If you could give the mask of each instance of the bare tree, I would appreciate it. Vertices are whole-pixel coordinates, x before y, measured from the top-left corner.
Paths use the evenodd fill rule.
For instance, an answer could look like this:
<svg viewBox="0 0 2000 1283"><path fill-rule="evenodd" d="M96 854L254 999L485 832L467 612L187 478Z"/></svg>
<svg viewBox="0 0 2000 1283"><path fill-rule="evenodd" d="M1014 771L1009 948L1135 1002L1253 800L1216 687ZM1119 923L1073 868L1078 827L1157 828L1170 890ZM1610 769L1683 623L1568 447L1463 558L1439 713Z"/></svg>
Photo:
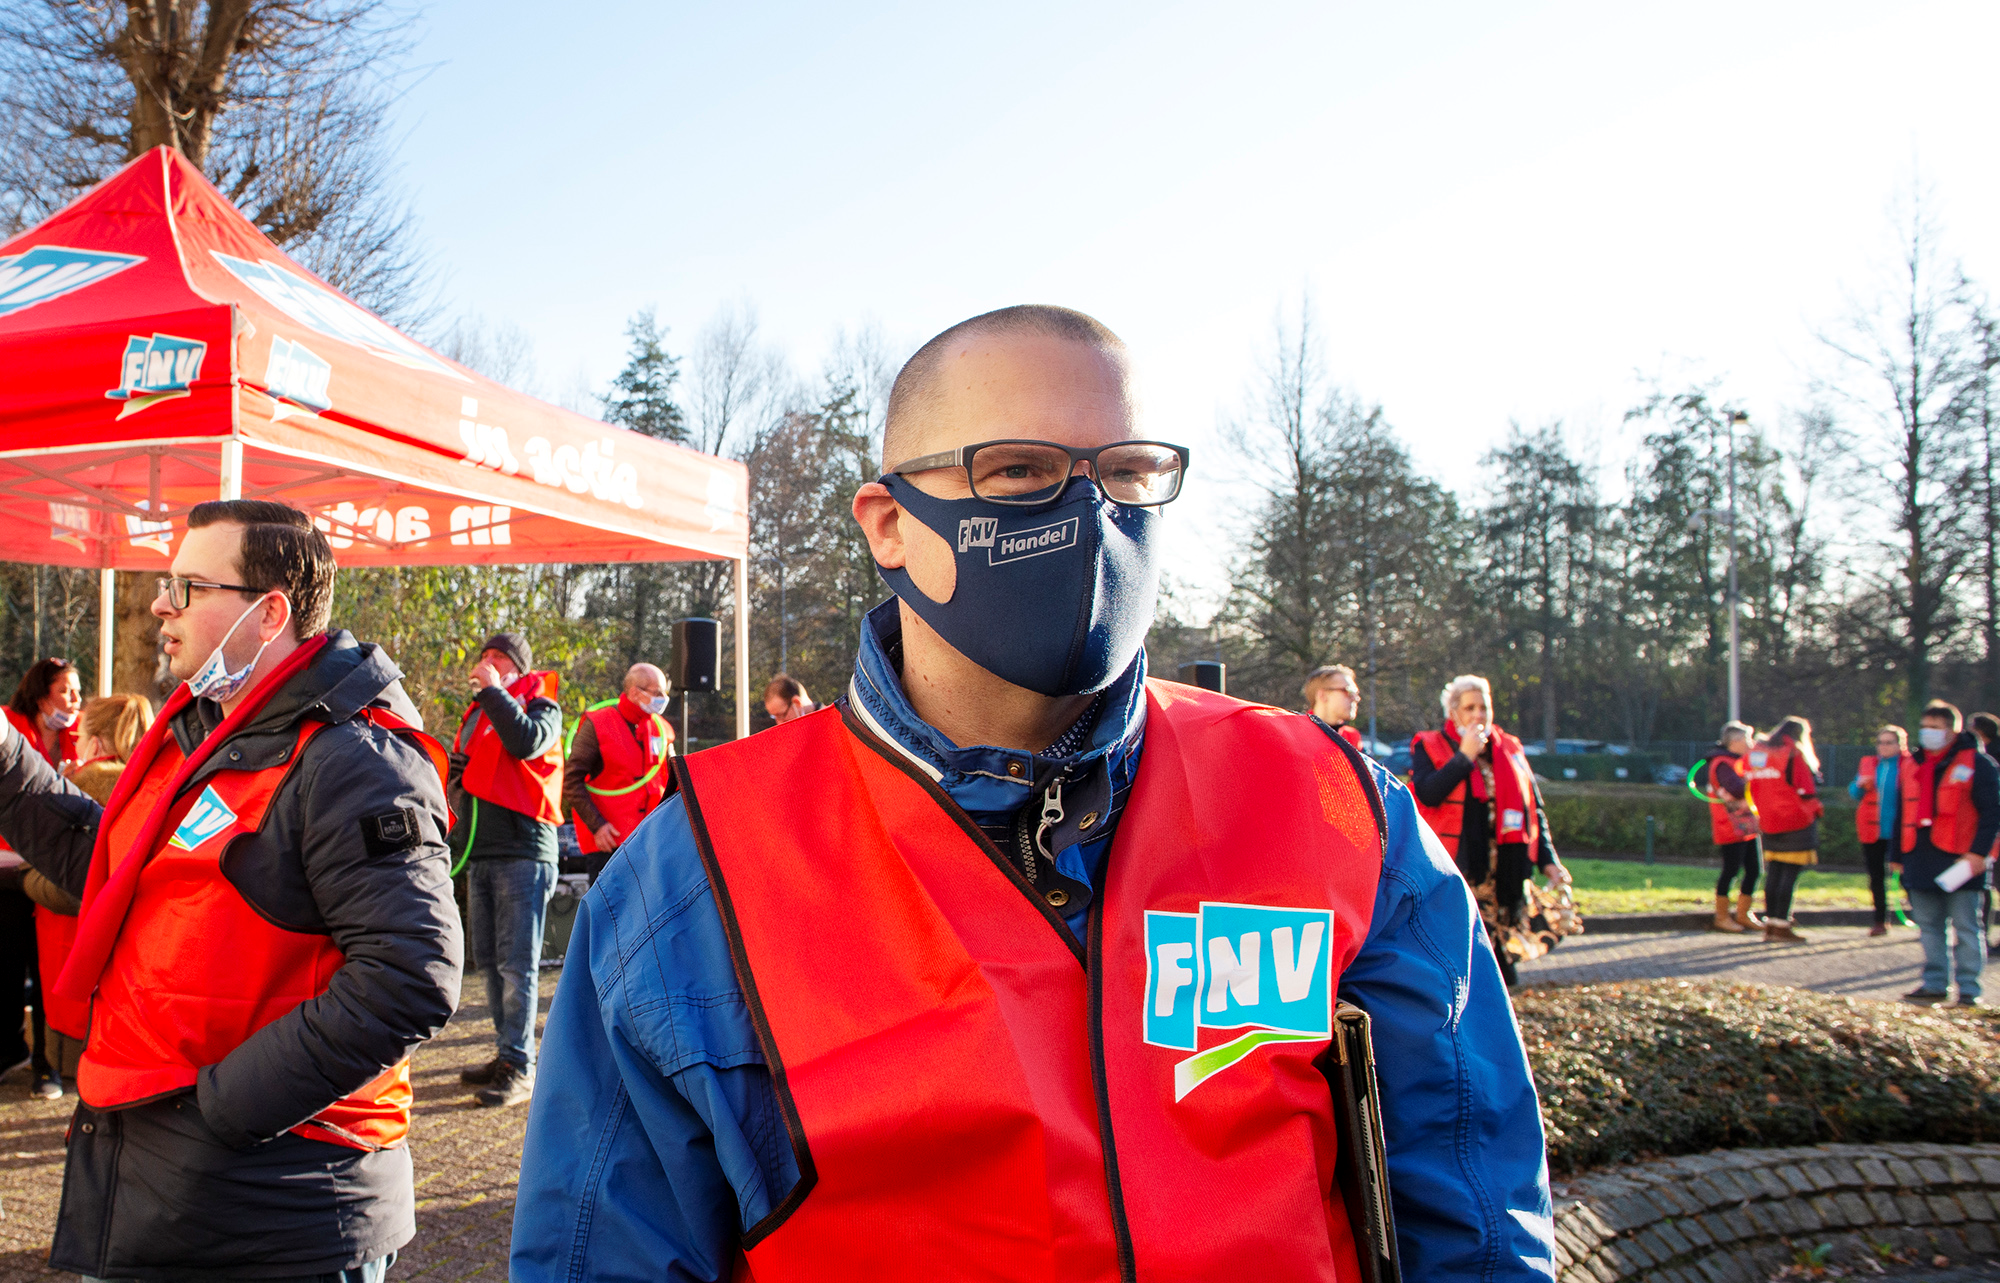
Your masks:
<svg viewBox="0 0 2000 1283"><path fill-rule="evenodd" d="M1870 422L1870 430L1856 432L1854 458L1861 475L1888 479L1894 496L1884 569L1877 578L1897 625L1897 663L1906 676L1905 696L1912 724L1929 698L1933 668L1961 625L1959 590L1979 546L1976 503L1981 463L1978 409L1985 380L1983 329L1961 273L1941 262L1938 227L1920 190L1914 193L1898 236L1901 242L1893 283L1874 304L1855 308L1843 325L1819 338L1840 360L1846 375L1832 389Z"/></svg>
<svg viewBox="0 0 2000 1283"><path fill-rule="evenodd" d="M723 454L738 446L744 430L755 432L780 417L778 405L791 391L783 355L763 341L755 308L741 303L720 308L698 335L690 358L687 397L693 432L689 444L706 453Z"/></svg>
<svg viewBox="0 0 2000 1283"><path fill-rule="evenodd" d="M388 120L410 38L407 16L379 0L22 0L0 8L0 109L9 137L0 162L0 232L38 222L131 160L160 145L176 147L290 255L363 304L406 326L421 320L430 305L430 275L412 235L411 214L393 179Z"/></svg>

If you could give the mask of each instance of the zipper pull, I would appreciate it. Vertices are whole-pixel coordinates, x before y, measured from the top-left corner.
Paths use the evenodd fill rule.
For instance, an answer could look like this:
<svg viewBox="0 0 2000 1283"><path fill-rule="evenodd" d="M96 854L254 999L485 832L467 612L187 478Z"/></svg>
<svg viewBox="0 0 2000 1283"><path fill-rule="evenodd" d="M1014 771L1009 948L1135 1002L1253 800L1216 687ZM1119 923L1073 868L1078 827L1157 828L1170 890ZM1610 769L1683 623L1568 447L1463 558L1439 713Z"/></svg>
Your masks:
<svg viewBox="0 0 2000 1283"><path fill-rule="evenodd" d="M1044 857L1053 860L1054 852L1049 849L1047 838L1053 827L1061 822L1064 817L1062 798L1063 775L1059 775L1051 782L1042 802L1040 821L1035 836L1036 847Z"/></svg>

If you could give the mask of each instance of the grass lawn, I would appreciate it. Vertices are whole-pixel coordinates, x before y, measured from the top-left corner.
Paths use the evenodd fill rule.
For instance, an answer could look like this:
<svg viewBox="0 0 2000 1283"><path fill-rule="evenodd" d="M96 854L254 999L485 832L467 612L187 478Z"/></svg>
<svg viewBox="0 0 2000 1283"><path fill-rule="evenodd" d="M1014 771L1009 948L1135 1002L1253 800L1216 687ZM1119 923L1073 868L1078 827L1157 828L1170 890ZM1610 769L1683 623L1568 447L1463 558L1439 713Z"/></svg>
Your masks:
<svg viewBox="0 0 2000 1283"><path fill-rule="evenodd" d="M1611 913L1712 911L1718 867L1696 867L1574 857L1563 860L1574 878L1573 893L1582 914ZM1868 908L1871 904L1866 873L1823 871L1817 867L1805 869L1799 880L1793 903L1801 908ZM1892 876L1890 887L1892 906L1900 904L1901 896ZM1759 881L1758 908L1761 913L1762 885Z"/></svg>

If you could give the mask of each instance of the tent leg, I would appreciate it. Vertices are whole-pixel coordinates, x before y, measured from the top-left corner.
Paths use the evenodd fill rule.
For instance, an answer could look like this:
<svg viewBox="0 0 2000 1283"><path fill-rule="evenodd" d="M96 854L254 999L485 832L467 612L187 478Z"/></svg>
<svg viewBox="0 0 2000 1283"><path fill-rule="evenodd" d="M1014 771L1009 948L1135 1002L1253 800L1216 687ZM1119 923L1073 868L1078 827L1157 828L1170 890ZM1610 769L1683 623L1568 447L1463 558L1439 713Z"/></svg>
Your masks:
<svg viewBox="0 0 2000 1283"><path fill-rule="evenodd" d="M218 497L223 500L241 499L243 463L243 446L240 440L232 437L222 442L220 450L220 488Z"/></svg>
<svg viewBox="0 0 2000 1283"><path fill-rule="evenodd" d="M116 625L115 602L115 570L106 566L100 570L98 662L98 695L107 696L113 693L114 640Z"/></svg>
<svg viewBox="0 0 2000 1283"><path fill-rule="evenodd" d="M748 557L737 559L735 565L735 662L737 681L736 737L740 739L747 738L750 733L749 622L749 594Z"/></svg>

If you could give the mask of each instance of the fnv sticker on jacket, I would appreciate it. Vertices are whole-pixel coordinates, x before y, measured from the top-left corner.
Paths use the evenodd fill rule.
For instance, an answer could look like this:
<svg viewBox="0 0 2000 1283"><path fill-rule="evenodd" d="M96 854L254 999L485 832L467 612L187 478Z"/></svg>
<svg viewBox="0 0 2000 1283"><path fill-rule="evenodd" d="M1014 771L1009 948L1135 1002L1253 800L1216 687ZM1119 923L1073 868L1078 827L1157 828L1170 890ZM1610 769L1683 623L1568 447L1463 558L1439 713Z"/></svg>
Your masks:
<svg viewBox="0 0 2000 1283"><path fill-rule="evenodd" d="M1174 1067L1174 1100L1181 1100L1198 1085L1266 1044L1330 1039L1332 1007L1331 951L1334 921L1330 910L1202 902L1194 914L1148 910L1145 916L1147 983L1142 1038L1151 1045L1197 1052ZM1247 1030L1236 1037L1198 1051L1200 1029Z"/></svg>
<svg viewBox="0 0 2000 1283"><path fill-rule="evenodd" d="M1058 551L1078 545L1081 518L1073 517L1037 528L997 536L989 549L989 565L998 565Z"/></svg>
<svg viewBox="0 0 2000 1283"><path fill-rule="evenodd" d="M1501 831L1504 833L1522 831L1525 826L1525 815L1523 810L1510 808L1503 808L1501 822Z"/></svg>
<svg viewBox="0 0 2000 1283"><path fill-rule="evenodd" d="M1948 774L1948 782L1955 784L1965 783L1973 779L1973 768L1969 765L1961 764L1953 768Z"/></svg>
<svg viewBox="0 0 2000 1283"><path fill-rule="evenodd" d="M170 845L192 851L232 826L238 818L211 786L206 788L192 808L187 813L170 839Z"/></svg>

